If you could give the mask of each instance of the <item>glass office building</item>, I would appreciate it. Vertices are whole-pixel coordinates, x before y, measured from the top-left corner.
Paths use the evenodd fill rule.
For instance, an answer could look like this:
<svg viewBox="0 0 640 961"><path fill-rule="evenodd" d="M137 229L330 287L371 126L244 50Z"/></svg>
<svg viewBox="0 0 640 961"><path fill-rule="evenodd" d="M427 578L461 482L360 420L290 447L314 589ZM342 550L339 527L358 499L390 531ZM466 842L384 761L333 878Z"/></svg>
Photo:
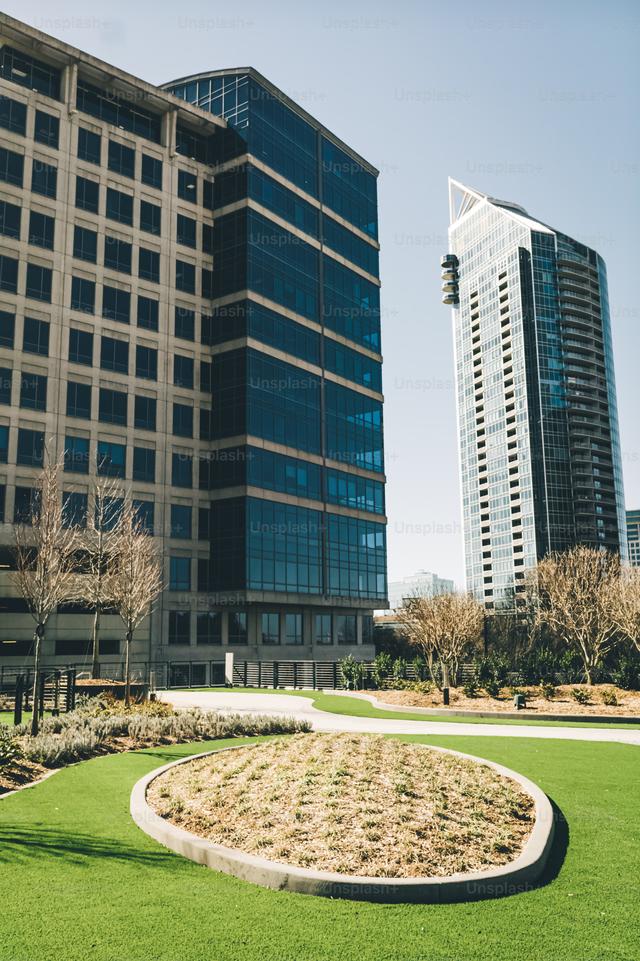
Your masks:
<svg viewBox="0 0 640 961"><path fill-rule="evenodd" d="M640 567L640 510L626 510L626 523L628 550L630 564L635 567Z"/></svg>
<svg viewBox="0 0 640 961"><path fill-rule="evenodd" d="M11 525L23 515L44 451L64 452L65 495L81 524L91 506L93 477L110 476L132 492L149 532L161 539L167 587L134 656L149 663L182 662L204 683L227 649L247 659L338 659L347 653L372 657L372 610L387 605L376 169L252 69L212 72L156 88L6 16L0 51L0 512L3 560L10 566ZM69 606L51 618L45 655L53 664L85 656L90 619L87 612ZM8 577L0 571L0 659L27 655L32 624ZM106 614L103 632L105 660L119 657L121 626Z"/></svg>
<svg viewBox="0 0 640 961"><path fill-rule="evenodd" d="M455 181L450 181L449 253L442 259L444 303L452 305L455 347L460 466L467 586L488 608L510 606L522 588L526 571L549 551L562 550L579 543L608 548L626 556L621 461L605 264L597 252L532 218L521 206L486 196Z"/></svg>

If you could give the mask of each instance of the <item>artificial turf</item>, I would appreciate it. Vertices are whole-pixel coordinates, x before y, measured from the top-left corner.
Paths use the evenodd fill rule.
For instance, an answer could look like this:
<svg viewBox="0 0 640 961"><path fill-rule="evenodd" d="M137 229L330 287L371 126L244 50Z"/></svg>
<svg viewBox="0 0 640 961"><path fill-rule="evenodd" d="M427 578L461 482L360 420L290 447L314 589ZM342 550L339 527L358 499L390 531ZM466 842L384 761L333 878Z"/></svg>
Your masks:
<svg viewBox="0 0 640 961"><path fill-rule="evenodd" d="M557 853L544 886L505 899L456 905L375 905L270 891L212 871L167 851L134 826L128 811L130 788L145 773L169 760L230 742L172 746L98 758L67 768L41 784L0 801L0 958L4 961L238 961L636 961L640 942L637 863L640 857L640 835L637 829L638 750L630 745L484 737L432 736L402 738L453 747L506 764L538 782L559 808Z"/></svg>
<svg viewBox="0 0 640 961"><path fill-rule="evenodd" d="M305 697L311 700L315 708L324 712L352 716L388 719L452 723L525 725L582 728L609 727L617 729L636 729L640 727L637 723L611 722L546 721L530 717L520 718L505 718L497 714L492 717L474 717L451 714L433 715L417 712L385 710L377 708L369 701L362 698L327 693L319 690L279 689L247 687L221 688L190 688L189 691L261 694L266 693Z"/></svg>

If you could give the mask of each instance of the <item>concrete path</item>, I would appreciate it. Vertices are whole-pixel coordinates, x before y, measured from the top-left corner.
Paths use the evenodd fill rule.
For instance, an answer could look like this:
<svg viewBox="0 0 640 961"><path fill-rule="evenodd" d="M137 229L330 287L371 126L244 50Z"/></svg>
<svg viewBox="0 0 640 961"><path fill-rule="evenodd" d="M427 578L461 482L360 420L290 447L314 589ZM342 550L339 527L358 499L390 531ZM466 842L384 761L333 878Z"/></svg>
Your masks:
<svg viewBox="0 0 640 961"><path fill-rule="evenodd" d="M309 698L290 695L238 692L171 690L158 692L158 697L173 704L177 708L197 707L202 709L236 713L282 715L307 720L315 731L343 731L363 733L517 737L613 742L640 745L640 730L618 730L614 728L587 728L505 724L461 723L373 718L334 714L316 709Z"/></svg>

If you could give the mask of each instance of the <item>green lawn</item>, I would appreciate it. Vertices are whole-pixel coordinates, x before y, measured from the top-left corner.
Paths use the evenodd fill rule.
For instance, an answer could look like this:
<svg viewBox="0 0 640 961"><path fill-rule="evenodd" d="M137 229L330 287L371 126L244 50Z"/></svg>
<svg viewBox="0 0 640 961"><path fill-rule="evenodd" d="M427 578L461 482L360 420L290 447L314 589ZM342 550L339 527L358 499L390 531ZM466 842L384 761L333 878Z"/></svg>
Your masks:
<svg viewBox="0 0 640 961"><path fill-rule="evenodd" d="M451 714L431 715L416 712L385 710L377 708L367 700L361 698L325 693L321 691L245 687L221 688L192 688L186 690L206 692L210 691L252 693L256 694L267 693L305 697L311 700L317 709L330 713L352 716L392 719L425 721L434 722L484 724L507 724L545 726L561 726L589 728L600 727L610 727L618 729L638 729L639 724L619 722L612 723L600 722L546 721L533 718L521 718L511 719L498 717L480 717L456 716Z"/></svg>
<svg viewBox="0 0 640 961"><path fill-rule="evenodd" d="M567 825L560 824L560 854L544 887L500 900L457 905L389 906L329 900L266 890L196 865L165 850L135 827L128 814L130 788L144 773L172 759L208 748L202 743L101 757L63 770L40 785L0 801L0 958L4 961L262 961L636 961L640 942L637 865L640 858L640 833L637 829L638 750L628 745L481 737L405 738L449 746L504 763L538 782L561 810Z"/></svg>

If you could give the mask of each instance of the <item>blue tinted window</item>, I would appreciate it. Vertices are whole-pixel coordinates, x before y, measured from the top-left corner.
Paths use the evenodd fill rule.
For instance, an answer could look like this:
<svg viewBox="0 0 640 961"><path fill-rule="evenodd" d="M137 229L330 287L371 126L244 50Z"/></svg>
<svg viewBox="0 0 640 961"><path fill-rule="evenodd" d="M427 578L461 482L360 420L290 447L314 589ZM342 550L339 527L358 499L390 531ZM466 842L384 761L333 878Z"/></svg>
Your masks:
<svg viewBox="0 0 640 961"><path fill-rule="evenodd" d="M327 456L334 460L342 461L365 469L383 471L382 406L380 402L326 380L325 385L326 419L326 440Z"/></svg>
<svg viewBox="0 0 640 961"><path fill-rule="evenodd" d="M99 475L121 478L124 478L126 473L126 447L125 445L112 442L99 440L97 447L97 470Z"/></svg>
<svg viewBox="0 0 640 961"><path fill-rule="evenodd" d="M189 171L178 170L178 196L183 199L196 204L198 201L197 180L197 176Z"/></svg>
<svg viewBox="0 0 640 961"><path fill-rule="evenodd" d="M21 216L21 207L6 201L0 201L0 234L17 239L20 237Z"/></svg>
<svg viewBox="0 0 640 961"><path fill-rule="evenodd" d="M8 457L8 450L9 428L6 426L0 426L0 463L7 463Z"/></svg>
<svg viewBox="0 0 640 961"><path fill-rule="evenodd" d="M321 500L321 469L319 465L275 453L261 448L250 447L244 449L246 453L247 475L246 484L314 500Z"/></svg>
<svg viewBox="0 0 640 961"><path fill-rule="evenodd" d="M147 534L153 535L154 531L154 503L151 501L146 501L135 499L132 502L134 514L134 521L139 527L141 531Z"/></svg>
<svg viewBox="0 0 640 961"><path fill-rule="evenodd" d="M194 387L194 363L193 358L176 354L174 357L174 385L191 389Z"/></svg>
<svg viewBox="0 0 640 961"><path fill-rule="evenodd" d="M23 428L19 428L18 432L17 465L24 466L42 467L43 462L44 444L44 433L40 431Z"/></svg>
<svg viewBox="0 0 640 961"><path fill-rule="evenodd" d="M158 252L147 249L143 247L139 247L139 277L150 280L156 283L160 283L160 256Z"/></svg>
<svg viewBox="0 0 640 961"><path fill-rule="evenodd" d="M196 247L196 221L179 213L177 216L177 243L194 248Z"/></svg>
<svg viewBox="0 0 640 961"><path fill-rule="evenodd" d="M78 158L95 164L99 165L101 161L101 135L87 129L80 127L78 133Z"/></svg>
<svg viewBox="0 0 640 961"><path fill-rule="evenodd" d="M51 198L55 199L57 190L57 169L55 166L34 158L32 166L32 179L31 188L33 192Z"/></svg>
<svg viewBox="0 0 640 961"><path fill-rule="evenodd" d="M102 90L80 79L77 91L77 107L80 111L152 141L160 144L161 134L161 118L145 110L127 96L114 90Z"/></svg>
<svg viewBox="0 0 640 961"><path fill-rule="evenodd" d="M143 200L140 204L140 229L155 235L160 235L161 231L161 207Z"/></svg>
<svg viewBox="0 0 640 961"><path fill-rule="evenodd" d="M369 273L377 277L379 273L379 254L376 248L357 236L351 231L339 224L329 216L323 216L323 240L324 244Z"/></svg>
<svg viewBox="0 0 640 961"><path fill-rule="evenodd" d="M155 449L147 448L134 447L133 454L133 461L132 476L133 480L142 482L155 483L155 466L156 454Z"/></svg>
<svg viewBox="0 0 640 961"><path fill-rule="evenodd" d="M351 508L370 512L383 514L385 509L384 500L384 487L382 483L361 476L332 469L326 469L326 496L328 502Z"/></svg>
<svg viewBox="0 0 640 961"><path fill-rule="evenodd" d="M315 364L320 364L320 350L321 336L318 332L252 301L241 301L216 308L208 321L205 335L205 320L203 316L203 343L215 344L245 336L251 337Z"/></svg>
<svg viewBox="0 0 640 961"><path fill-rule="evenodd" d="M0 127L22 135L26 135L26 105L3 95L0 95Z"/></svg>
<svg viewBox="0 0 640 961"><path fill-rule="evenodd" d="M176 262L176 282L175 280L176 289L185 292L195 294L196 290L195 269L195 265L183 261L178 259Z"/></svg>
<svg viewBox="0 0 640 961"><path fill-rule="evenodd" d="M325 365L328 370L344 378L355 382L376 391L380 392L382 388L381 369L380 363L327 337L324 342L325 346Z"/></svg>
<svg viewBox="0 0 640 961"><path fill-rule="evenodd" d="M172 478L171 482L173 486L191 488L193 485L193 469L192 456L178 452L173 452L172 457Z"/></svg>
<svg viewBox="0 0 640 961"><path fill-rule="evenodd" d="M173 403L173 435L183 437L193 437L193 407L189 405Z"/></svg>
<svg viewBox="0 0 640 961"><path fill-rule="evenodd" d="M153 380L157 380L157 350L143 345L138 344L136 347L136 376L142 378Z"/></svg>
<svg viewBox="0 0 640 961"><path fill-rule="evenodd" d="M127 274L131 273L132 244L114 237L107 235L105 237L104 262L104 266Z"/></svg>
<svg viewBox="0 0 640 961"><path fill-rule="evenodd" d="M380 351L380 296L378 286L369 281L325 255L323 259L324 283L324 322L330 329L373 350Z"/></svg>
<svg viewBox="0 0 640 961"><path fill-rule="evenodd" d="M189 591L191 588L191 578L190 574L191 564L190 558L172 556L170 559L170 580L169 589L176 591Z"/></svg>
<svg viewBox="0 0 640 961"><path fill-rule="evenodd" d="M72 276L71 308L88 313L94 313L95 305L95 282L82 278Z"/></svg>
<svg viewBox="0 0 640 961"><path fill-rule="evenodd" d="M176 306L175 311L175 336L186 340L193 341L195 334L195 313L193 309Z"/></svg>
<svg viewBox="0 0 640 961"><path fill-rule="evenodd" d="M52 148L57 149L59 145L59 118L39 110L36 110L35 116L34 135L34 141L42 143Z"/></svg>
<svg viewBox="0 0 640 961"><path fill-rule="evenodd" d="M291 365L273 359L249 349L247 386L248 406L248 430L250 434L303 450L314 452L320 452L320 381L318 377Z"/></svg>
<svg viewBox="0 0 640 961"><path fill-rule="evenodd" d="M86 419L90 419L91 415L91 385L69 381L67 384L67 403L66 410L67 416Z"/></svg>
<svg viewBox="0 0 640 961"><path fill-rule="evenodd" d="M26 291L27 297L31 297L35 300L43 300L50 304L51 302L51 283L52 271L50 267L42 267L38 264L27 264L27 284Z"/></svg>
<svg viewBox="0 0 640 961"><path fill-rule="evenodd" d="M79 176L76 179L76 189L75 206L80 209L86 210L94 213L98 213L99 207L99 183Z"/></svg>
<svg viewBox="0 0 640 961"><path fill-rule="evenodd" d="M248 94L250 121L247 132L250 152L261 161L313 196L317 196L318 189L317 178L317 136L314 128L255 81L250 79Z"/></svg>
<svg viewBox="0 0 640 961"><path fill-rule="evenodd" d="M257 590L302 593L320 593L322 584L321 516L320 512L270 501L247 498L247 587Z"/></svg>
<svg viewBox="0 0 640 961"><path fill-rule="evenodd" d="M328 574L329 581L327 588L330 594L340 596L353 596L373 599L386 597L386 545L384 525L335 514L326 514L327 530Z"/></svg>
<svg viewBox="0 0 640 961"><path fill-rule="evenodd" d="M21 408L42 411L46 411L47 385L47 377L42 375L38 375L31 373L23 373L21 379L20 404Z"/></svg>
<svg viewBox="0 0 640 961"><path fill-rule="evenodd" d="M184 505L171 504L170 523L170 537L180 539L190 539L192 531L192 507Z"/></svg>
<svg viewBox="0 0 640 961"><path fill-rule="evenodd" d="M60 100L60 90L61 70L41 60L32 57L5 44L0 51L0 76L29 90L35 90L56 100Z"/></svg>
<svg viewBox="0 0 640 961"><path fill-rule="evenodd" d="M129 291L124 290L107 286L103 286L102 316L119 322L128 324L130 319L130 309L131 295Z"/></svg>
<svg viewBox="0 0 640 961"><path fill-rule="evenodd" d="M99 395L99 421L122 425L126 426L127 420L127 393L104 388L100 388Z"/></svg>
<svg viewBox="0 0 640 961"><path fill-rule="evenodd" d="M23 187L23 175L24 159L23 155L18 154L3 147L0 147L0 180L4 181L13 185Z"/></svg>
<svg viewBox="0 0 640 961"><path fill-rule="evenodd" d="M143 153L142 155L141 174L141 179L144 184L158 189L162 189L162 160L157 159Z"/></svg>
<svg viewBox="0 0 640 961"><path fill-rule="evenodd" d="M93 333L72 328L69 330L69 360L73 362L91 366L93 362Z"/></svg>
<svg viewBox="0 0 640 961"><path fill-rule="evenodd" d="M64 468L65 472L72 472L86 474L89 472L89 438L67 436L65 439L64 462Z"/></svg>
<svg viewBox="0 0 640 961"><path fill-rule="evenodd" d="M128 354L129 346L127 341L122 341L104 336L101 337L101 354L100 365L102 369L108 370L120 373L128 373Z"/></svg>
<svg viewBox="0 0 640 961"><path fill-rule="evenodd" d="M49 338L50 326L48 322L28 317L25 317L24 321L23 336L23 351L31 353L38 354L42 356L48 356L49 352Z"/></svg>
<svg viewBox="0 0 640 961"><path fill-rule="evenodd" d="M132 195L124 193L108 186L106 201L106 217L121 223L131 226L133 223L133 199Z"/></svg>
<svg viewBox="0 0 640 961"><path fill-rule="evenodd" d="M157 402L155 398L136 395L134 406L134 425L136 428L155 431L156 427L156 416Z"/></svg>
<svg viewBox="0 0 640 961"><path fill-rule="evenodd" d="M328 140L322 137L322 168L323 202L343 218L371 236L377 239L377 193L375 176L364 170L358 162Z"/></svg>
<svg viewBox="0 0 640 961"><path fill-rule="evenodd" d="M97 232L76 225L74 228L74 233L73 256L78 259L96 263L97 257Z"/></svg>
<svg viewBox="0 0 640 961"><path fill-rule="evenodd" d="M13 372L12 368L0 367L0 404L7 405L11 405L12 378Z"/></svg>
<svg viewBox="0 0 640 961"><path fill-rule="evenodd" d="M137 323L140 328L158 331L159 305L157 300L139 295L137 303Z"/></svg>
<svg viewBox="0 0 640 961"><path fill-rule="evenodd" d="M14 344L15 328L15 315L1 309L0 314L0 346L4 347L13 348Z"/></svg>
<svg viewBox="0 0 640 961"><path fill-rule="evenodd" d="M29 228L29 244L47 249L53 249L54 243L55 221L53 217L32 210L30 213Z"/></svg>
<svg viewBox="0 0 640 961"><path fill-rule="evenodd" d="M13 293L17 293L18 260L4 255L0 255L0 290Z"/></svg>
<svg viewBox="0 0 640 961"><path fill-rule="evenodd" d="M88 494L77 492L63 492L62 498L63 520L63 526L68 528L75 527L83 529L86 528L87 521L88 501Z"/></svg>

